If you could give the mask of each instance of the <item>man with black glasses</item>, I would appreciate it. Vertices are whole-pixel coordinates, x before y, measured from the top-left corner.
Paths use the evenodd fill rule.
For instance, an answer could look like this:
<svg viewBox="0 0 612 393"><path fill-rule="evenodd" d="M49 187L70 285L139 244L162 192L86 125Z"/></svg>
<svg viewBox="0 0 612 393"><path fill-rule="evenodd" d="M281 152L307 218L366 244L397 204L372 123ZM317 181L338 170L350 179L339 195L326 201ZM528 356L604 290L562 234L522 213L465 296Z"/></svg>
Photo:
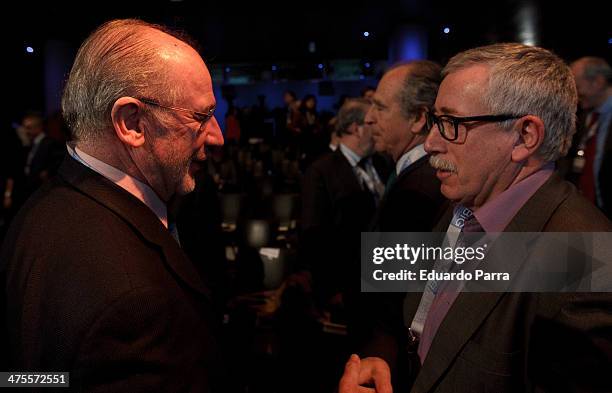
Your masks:
<svg viewBox="0 0 612 393"><path fill-rule="evenodd" d="M462 52L451 59L443 71L443 78L433 111L427 115L431 130L425 143L425 150L431 154L430 162L441 182L441 192L455 205L435 229L443 231L499 233L504 232L607 232L612 230L610 222L571 185L554 173L554 162L566 153L574 131L577 100L575 83L569 68L555 55L545 49L517 44L496 44ZM394 372L416 373L411 392L611 391L608 373L612 360L612 296L608 293L562 293L504 292L428 291L429 284L420 298L404 310L405 324L410 327L418 365ZM389 368L383 360L351 356L339 388L342 393L355 391L358 384L374 383L378 392L389 392ZM539 260L546 262L551 250L538 248ZM517 256L509 253L503 263L514 264ZM560 267L568 261L557 260Z"/></svg>
<svg viewBox="0 0 612 393"><path fill-rule="evenodd" d="M190 193L195 187L194 173L205 156L205 145L223 145L223 137L213 113L215 103L209 71L195 48L162 27L135 20L116 20L103 24L82 44L72 68L62 100L63 113L75 138L67 147L69 155L60 168L57 176L32 196L15 219L2 248L2 288L6 294L9 364L11 370L50 372L70 372L70 388L81 391L208 391L216 361L212 305L207 287L180 247L168 217L166 205L173 195Z"/></svg>

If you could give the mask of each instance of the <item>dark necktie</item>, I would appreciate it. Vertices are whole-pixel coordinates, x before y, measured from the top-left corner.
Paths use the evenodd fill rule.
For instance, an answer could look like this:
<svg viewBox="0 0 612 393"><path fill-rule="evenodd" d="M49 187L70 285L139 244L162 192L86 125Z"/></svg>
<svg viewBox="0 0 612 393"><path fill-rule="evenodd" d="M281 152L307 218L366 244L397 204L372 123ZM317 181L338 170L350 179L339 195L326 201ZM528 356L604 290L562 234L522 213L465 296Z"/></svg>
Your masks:
<svg viewBox="0 0 612 393"><path fill-rule="evenodd" d="M359 161L357 165L362 171L360 177L361 182L364 190L368 192L372 198L372 199L376 207L378 204L378 199L379 197L375 189L375 183L374 185L375 179L371 177L371 173L368 170L368 158L364 158Z"/></svg>
<svg viewBox="0 0 612 393"><path fill-rule="evenodd" d="M389 191L393 186L396 182L398 177L396 171L394 167L390 175L389 176L385 186L385 190L384 194L387 195Z"/></svg>

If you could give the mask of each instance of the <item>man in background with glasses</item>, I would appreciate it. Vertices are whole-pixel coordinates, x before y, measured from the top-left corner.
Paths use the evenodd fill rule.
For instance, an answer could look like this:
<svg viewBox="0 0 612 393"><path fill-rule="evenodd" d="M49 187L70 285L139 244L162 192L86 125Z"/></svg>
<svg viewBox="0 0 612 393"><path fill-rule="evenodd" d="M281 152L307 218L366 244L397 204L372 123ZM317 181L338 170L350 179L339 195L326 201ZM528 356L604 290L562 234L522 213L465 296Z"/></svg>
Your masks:
<svg viewBox="0 0 612 393"><path fill-rule="evenodd" d="M76 390L93 391L206 391L210 385L212 367L216 362L212 333L214 322L208 289L180 247L169 224L166 205L173 195L190 193L195 187L194 173L206 157L205 146L223 144L223 137L213 113L215 104L210 74L202 59L190 44L161 27L136 20L115 20L102 25L82 44L70 73L62 100L63 113L75 138L68 146L69 157L63 162L56 178L43 187L30 199L14 221L2 249L3 290L6 294L10 370L70 372L70 386Z"/></svg>
<svg viewBox="0 0 612 393"><path fill-rule="evenodd" d="M443 193L455 206L437 226L436 231L479 232L609 232L612 226L603 214L579 194L577 190L554 172L554 162L566 153L574 132L577 100L576 87L571 72L561 59L545 49L517 44L497 44L461 52L451 59L442 72L443 77L433 110L428 115L429 132L425 145ZM609 367L612 362L612 296L608 293L525 293L441 291L433 294L430 302L424 301L429 295L427 285L421 299L404 309L404 323L409 326L419 364L395 372L416 373L411 392L610 391ZM390 370L382 359L360 359L354 354L347 364L340 388L341 393L354 391L357 384L374 383L378 392L390 392ZM516 263L515 255L507 255L506 264ZM545 261L547 249L536 252ZM568 261L558 261L562 267Z"/></svg>

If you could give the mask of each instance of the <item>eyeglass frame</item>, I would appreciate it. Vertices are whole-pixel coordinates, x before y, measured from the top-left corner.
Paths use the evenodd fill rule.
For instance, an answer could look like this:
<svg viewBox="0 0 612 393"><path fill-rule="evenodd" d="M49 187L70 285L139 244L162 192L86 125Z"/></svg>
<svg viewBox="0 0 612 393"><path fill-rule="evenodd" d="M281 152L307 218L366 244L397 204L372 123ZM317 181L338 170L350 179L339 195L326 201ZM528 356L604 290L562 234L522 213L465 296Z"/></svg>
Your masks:
<svg viewBox="0 0 612 393"><path fill-rule="evenodd" d="M433 128L434 124L438 127L438 130L443 138L448 141L453 142L457 140L459 136L459 125L464 123L473 122L499 122L516 119L526 116L526 115L503 114L491 115L483 115L463 117L459 117L451 115L436 115L431 111L426 111L426 127L429 132ZM447 137L444 132L444 128L440 119L444 120L448 120L452 123L454 131L454 137L452 138Z"/></svg>
<svg viewBox="0 0 612 393"><path fill-rule="evenodd" d="M196 121L200 121L200 125L197 131L198 135L204 126L204 124L214 117L214 112L217 106L213 106L207 113L195 111L190 109L180 107L170 106L163 105L155 100L141 97L137 97L138 100L146 104L155 106L166 109L189 113Z"/></svg>

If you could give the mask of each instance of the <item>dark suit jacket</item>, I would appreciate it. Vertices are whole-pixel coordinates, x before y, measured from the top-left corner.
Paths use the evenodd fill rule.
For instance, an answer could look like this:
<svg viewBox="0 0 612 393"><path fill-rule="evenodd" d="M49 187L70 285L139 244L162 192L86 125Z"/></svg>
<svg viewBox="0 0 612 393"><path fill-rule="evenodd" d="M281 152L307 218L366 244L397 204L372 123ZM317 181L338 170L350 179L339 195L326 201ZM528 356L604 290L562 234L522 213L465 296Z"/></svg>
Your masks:
<svg viewBox="0 0 612 393"><path fill-rule="evenodd" d="M15 219L3 246L1 263L7 300L7 322L10 351L9 368L13 370L70 371L70 386L77 390L130 392L147 391L207 391L214 357L213 325L208 291L188 259L152 211L130 194L71 158L67 158L60 168L58 176L39 189L26 204Z"/></svg>
<svg viewBox="0 0 612 393"><path fill-rule="evenodd" d="M379 208L373 223L373 230L383 232L429 232L440 219L448 203L440 191L440 182L435 175L435 171L429 164L429 154L414 163L400 173L395 183L387 190Z"/></svg>
<svg viewBox="0 0 612 393"><path fill-rule="evenodd" d="M360 268L360 233L367 230L375 211L375 205L370 193L362 188L352 168L340 149L332 153L327 154L314 162L305 173L302 184L302 207L300 256L306 265L311 267L318 292L325 298L347 289L348 284L354 284L358 288Z"/></svg>
<svg viewBox="0 0 612 393"><path fill-rule="evenodd" d="M396 182L387 190L372 224L372 231L385 232L430 232L438 222L449 204L440 191L440 182L436 176L435 171L429 164L429 154L403 170L397 178ZM405 296L421 298L419 293L362 293L360 297L361 318L359 322L362 331L358 349L364 356L373 355L382 357L389 361L395 369L407 370L411 367L409 354L404 350L408 339L403 322L402 308ZM393 372L394 386L402 387L410 384L409 374ZM378 325L385 326L382 334Z"/></svg>
<svg viewBox="0 0 612 393"><path fill-rule="evenodd" d="M612 295L605 293L569 293L553 294L531 293L464 293L456 299L438 330L424 363L418 372L411 391L416 393L427 392L514 392L537 391L554 392L579 391L584 392L609 391L612 387L609 376L612 357ZM612 231L612 225L598 210L582 197L572 185L553 175L520 210L505 230L509 232L587 232ZM381 354L393 362L397 355L390 335L380 337ZM408 296L404 310L408 326L420 302L420 296ZM447 214L436 230L445 231L452 214ZM417 372L418 364L411 368L395 371L401 373ZM391 325L399 330L397 320Z"/></svg>

